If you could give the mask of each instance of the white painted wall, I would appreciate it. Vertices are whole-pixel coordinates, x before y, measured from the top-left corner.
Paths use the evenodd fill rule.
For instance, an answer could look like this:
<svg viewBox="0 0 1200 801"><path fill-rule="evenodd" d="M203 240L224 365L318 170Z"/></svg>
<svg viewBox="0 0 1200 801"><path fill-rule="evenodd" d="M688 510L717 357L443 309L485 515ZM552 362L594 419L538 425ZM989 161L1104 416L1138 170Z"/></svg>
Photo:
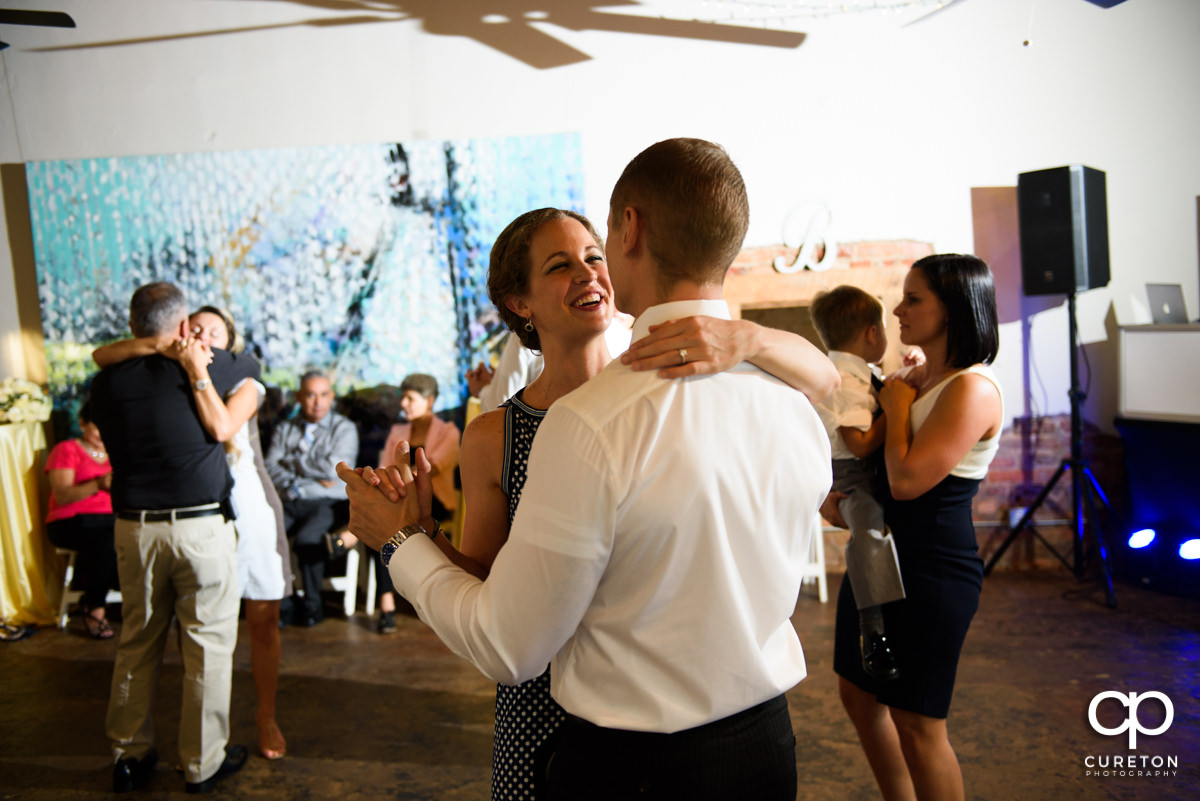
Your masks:
<svg viewBox="0 0 1200 801"><path fill-rule="evenodd" d="M1109 430L1116 407L1116 369L1106 321L1149 322L1143 288L1146 281L1181 283L1193 318L1200 312L1196 218L1200 181L1200 4L1191 0L1132 0L1107 11L1080 0L971 0L908 28L904 18L857 15L796 26L810 35L801 47L788 50L602 31L570 31L542 21L533 25L592 58L567 66L539 70L469 37L430 32L426 28L491 35L496 26L468 30L469 20L522 5L509 0L393 3L418 18L392 20L378 1L365 12L388 21L334 25L347 14L287 0L65 1L54 4L77 19L76 31L4 27L0 37L14 45L0 56L5 82L0 107L0 158L6 163L48 159L569 131L583 131L588 213L602 223L611 185L628 159L657 139L684 134L712 139L727 146L746 176L752 203L751 245L777 242L786 212L802 201L820 198L834 210L836 236L847 241L903 237L929 241L942 251L973 251L970 187L1014 185L1019 172L1080 162L1107 171L1112 283L1080 295L1079 324L1094 361L1086 418ZM1034 413L1059 413L1068 410L1066 316L1060 297L1029 302ZM24 373L24 359L8 345L16 328L8 247L0 247L0 374ZM1020 325L1005 325L1000 369L1014 414L1025 409ZM527 6L555 14L580 2L545 0ZM29 0L5 6L45 7Z"/></svg>

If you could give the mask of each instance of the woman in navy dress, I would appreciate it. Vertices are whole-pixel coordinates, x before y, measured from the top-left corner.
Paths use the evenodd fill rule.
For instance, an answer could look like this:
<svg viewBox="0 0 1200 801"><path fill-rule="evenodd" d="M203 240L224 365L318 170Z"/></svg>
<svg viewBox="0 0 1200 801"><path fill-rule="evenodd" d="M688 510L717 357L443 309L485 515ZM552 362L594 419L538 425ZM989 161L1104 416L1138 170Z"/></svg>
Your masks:
<svg viewBox="0 0 1200 801"><path fill-rule="evenodd" d="M998 380L989 367L999 346L993 278L986 264L972 255L940 254L916 261L905 279L903 297L896 309L901 343L922 348L927 361L886 380L879 399L886 418L884 457L888 482L884 517L895 539L907 598L883 606L886 629L896 657L900 677L891 681L876 680L863 672L859 650L857 612L851 587L843 580L838 601L834 667L839 676L839 692L885 799L963 799L964 791L960 767L948 737L947 720L960 651L979 601L983 573L971 517L971 502L999 445L1004 405ZM827 519L841 521L826 502Z"/></svg>

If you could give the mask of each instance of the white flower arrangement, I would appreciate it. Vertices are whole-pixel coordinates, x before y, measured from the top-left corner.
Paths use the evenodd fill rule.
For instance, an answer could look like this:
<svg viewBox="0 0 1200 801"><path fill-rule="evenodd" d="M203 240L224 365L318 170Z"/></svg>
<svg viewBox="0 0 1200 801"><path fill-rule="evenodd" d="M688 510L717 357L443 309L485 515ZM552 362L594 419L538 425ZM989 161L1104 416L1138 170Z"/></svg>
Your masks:
<svg viewBox="0 0 1200 801"><path fill-rule="evenodd" d="M51 399L41 387L29 380L9 377L0 380L0 423L42 422L49 419L52 408Z"/></svg>

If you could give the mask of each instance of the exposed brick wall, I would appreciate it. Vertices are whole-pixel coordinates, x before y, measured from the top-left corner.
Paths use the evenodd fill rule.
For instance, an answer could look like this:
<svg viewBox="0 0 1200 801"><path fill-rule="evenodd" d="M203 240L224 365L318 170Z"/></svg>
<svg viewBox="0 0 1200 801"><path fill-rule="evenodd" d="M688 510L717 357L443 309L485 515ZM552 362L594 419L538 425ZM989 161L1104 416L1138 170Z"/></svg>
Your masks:
<svg viewBox="0 0 1200 801"><path fill-rule="evenodd" d="M1004 524L999 530L981 526L978 533L982 554L986 560L1008 536L1009 509L1031 506L1048 482L1055 481L1052 491L1034 515L1034 520L1071 520L1073 469L1067 468L1056 481L1063 461L1071 454L1071 423L1069 414L1032 419L1022 418L1002 436L1001 447L975 500L973 517L980 522L1000 522ZM1119 437L1105 434L1085 421L1083 428L1082 457L1119 517L1127 505L1126 484L1122 441ZM996 565L996 569L1018 569L1059 564L1052 554L1028 532L1024 532ZM1061 554L1070 560L1072 551L1072 530L1069 524L1051 525L1037 525L1038 532ZM1079 475L1081 483L1090 484L1086 475Z"/></svg>
<svg viewBox="0 0 1200 801"><path fill-rule="evenodd" d="M823 271L801 270L791 273L778 273L773 266L777 256L788 262L795 260L797 250L780 245L744 248L734 262L726 278L723 295L735 316L741 316L744 309L782 308L808 306L815 294L841 284L852 284L880 298L889 312L900 300L904 278L913 261L935 252L930 243L907 240L839 243L835 265ZM890 372L901 365L901 350L897 336L891 335L883 363L884 370Z"/></svg>
<svg viewBox="0 0 1200 801"><path fill-rule="evenodd" d="M871 268L899 268L905 270L916 260L933 253L932 244L913 240L886 240L875 241L839 243L836 260L831 270L842 268L858 269ZM741 275L763 271L774 272L774 259L780 257L794 261L796 249L780 245L743 248L730 269L730 275ZM821 274L808 271L809 276ZM806 271L801 271L798 275L803 275Z"/></svg>

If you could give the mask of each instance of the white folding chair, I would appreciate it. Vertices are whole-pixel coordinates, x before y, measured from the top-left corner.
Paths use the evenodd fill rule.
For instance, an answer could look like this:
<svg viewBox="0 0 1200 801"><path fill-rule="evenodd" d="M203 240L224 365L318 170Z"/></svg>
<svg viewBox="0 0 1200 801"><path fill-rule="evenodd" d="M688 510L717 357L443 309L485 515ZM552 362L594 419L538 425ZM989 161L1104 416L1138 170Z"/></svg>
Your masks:
<svg viewBox="0 0 1200 801"><path fill-rule="evenodd" d="M802 571L802 586L815 579L817 586L818 597L821 603L826 603L828 599L828 592L823 539L824 527L824 522L818 512L811 522L810 542L808 560Z"/></svg>
<svg viewBox="0 0 1200 801"><path fill-rule="evenodd" d="M359 579L360 563L360 550L357 543L354 548L349 549L346 554L346 567L345 574L341 576L330 576L327 571L324 581L324 588L335 592L342 593L342 604L344 613L348 619L354 615L357 604L357 591ZM334 537L339 536L341 532L335 532Z"/></svg>
<svg viewBox="0 0 1200 801"><path fill-rule="evenodd" d="M56 554L61 560L65 560L65 567L59 606L57 623L60 629L65 629L67 625L69 606L82 598L83 592L71 589L71 584L73 580L77 552L71 549L55 547ZM105 603L122 603L122 596L119 590L110 590L107 594Z"/></svg>

